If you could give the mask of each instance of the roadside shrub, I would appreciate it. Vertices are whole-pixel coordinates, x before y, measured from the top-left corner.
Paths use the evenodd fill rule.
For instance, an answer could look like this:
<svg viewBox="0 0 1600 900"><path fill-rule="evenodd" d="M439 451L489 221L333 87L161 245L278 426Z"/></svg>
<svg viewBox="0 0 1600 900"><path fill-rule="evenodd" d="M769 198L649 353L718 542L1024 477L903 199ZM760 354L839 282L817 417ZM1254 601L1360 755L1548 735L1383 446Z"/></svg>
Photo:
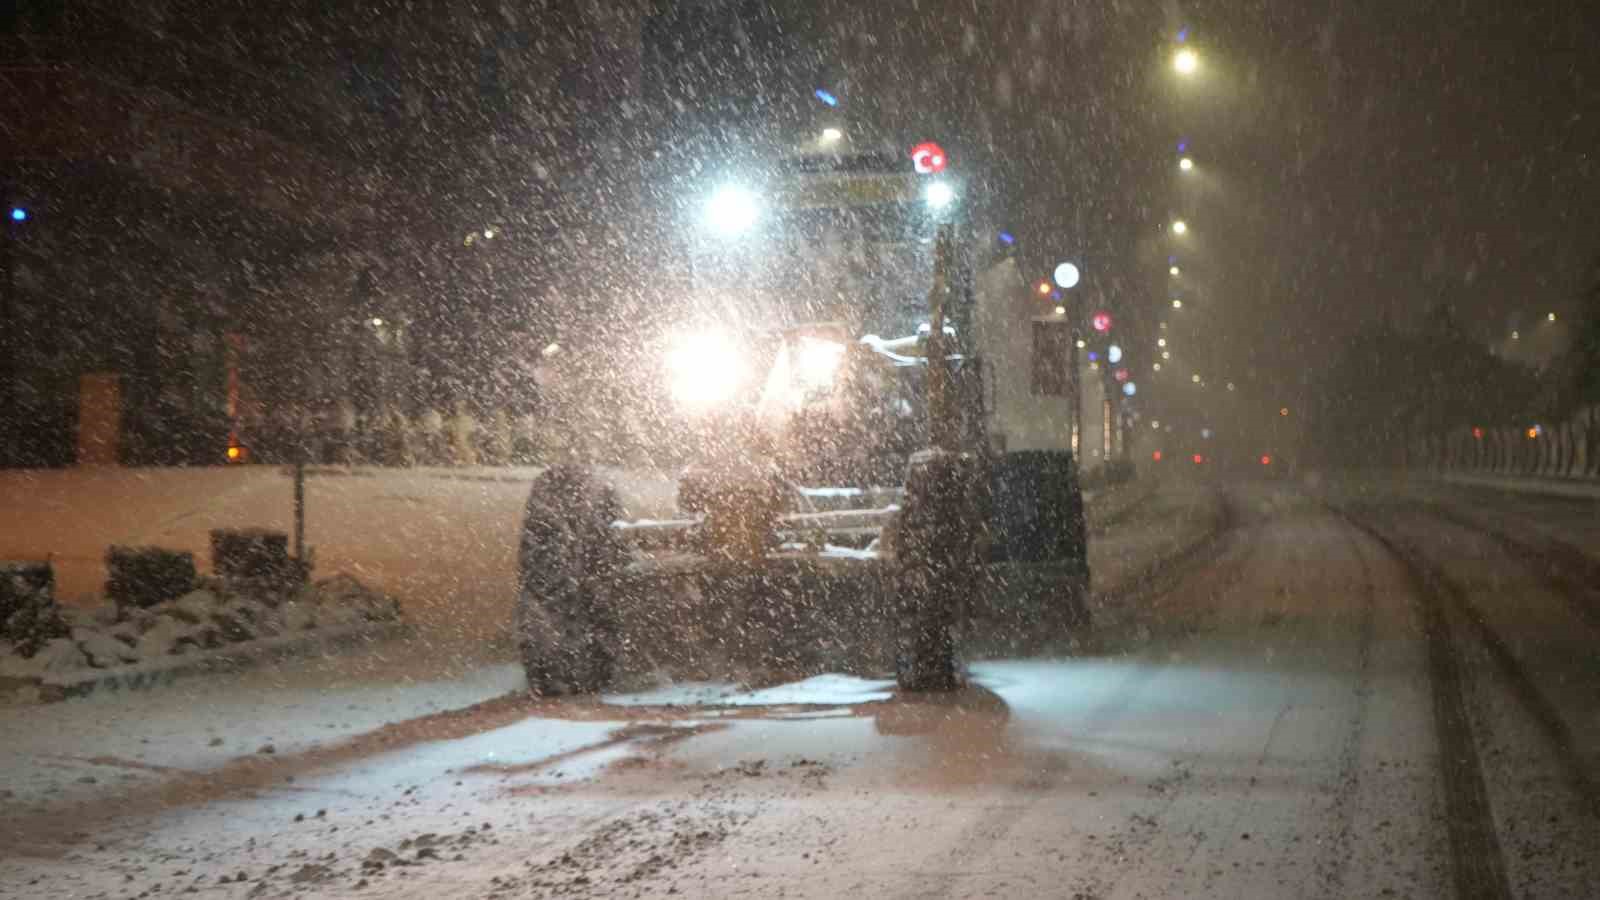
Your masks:
<svg viewBox="0 0 1600 900"><path fill-rule="evenodd" d="M27 601L37 594L51 594L53 590L53 570L49 562L26 561L0 561L0 624L2 624Z"/></svg>
<svg viewBox="0 0 1600 900"><path fill-rule="evenodd" d="M107 551L106 562L108 572L106 595L117 607L121 616L128 609L143 609L182 595L192 589L196 581L196 572L193 554L156 547L111 546Z"/></svg>
<svg viewBox="0 0 1600 900"><path fill-rule="evenodd" d="M48 562L24 561L0 561L0 639L12 642L18 654L26 658L32 657L50 640L67 636L70 630L61 615L52 595L53 571Z"/></svg>

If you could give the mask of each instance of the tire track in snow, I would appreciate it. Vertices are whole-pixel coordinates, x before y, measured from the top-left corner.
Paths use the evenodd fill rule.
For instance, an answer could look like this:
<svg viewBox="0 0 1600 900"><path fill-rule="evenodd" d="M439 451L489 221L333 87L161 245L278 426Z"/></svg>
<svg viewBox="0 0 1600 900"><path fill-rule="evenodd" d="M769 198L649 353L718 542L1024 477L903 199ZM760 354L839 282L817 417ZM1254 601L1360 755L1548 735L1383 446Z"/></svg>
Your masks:
<svg viewBox="0 0 1600 900"><path fill-rule="evenodd" d="M1340 749L1336 788L1329 806L1333 819L1332 836L1324 845L1314 865L1314 873L1320 880L1319 893L1331 897L1349 896L1346 873L1352 859L1358 794L1361 784L1361 753L1366 734L1369 702L1373 691L1371 665L1376 626L1376 585L1371 564L1357 535L1357 531L1335 515L1330 521L1337 522L1355 561L1359 564L1361 572L1361 592L1359 617L1356 627L1358 641L1353 689L1355 704L1347 726L1345 740Z"/></svg>
<svg viewBox="0 0 1600 900"><path fill-rule="evenodd" d="M1423 621L1432 696L1434 728L1439 742L1440 770L1445 795L1446 822L1456 895L1461 900L1509 900L1513 897L1488 795L1484 772L1467 709L1465 682L1460 652L1453 638L1447 606L1464 602L1436 569L1409 548L1339 506L1328 507L1378 544L1400 565Z"/></svg>

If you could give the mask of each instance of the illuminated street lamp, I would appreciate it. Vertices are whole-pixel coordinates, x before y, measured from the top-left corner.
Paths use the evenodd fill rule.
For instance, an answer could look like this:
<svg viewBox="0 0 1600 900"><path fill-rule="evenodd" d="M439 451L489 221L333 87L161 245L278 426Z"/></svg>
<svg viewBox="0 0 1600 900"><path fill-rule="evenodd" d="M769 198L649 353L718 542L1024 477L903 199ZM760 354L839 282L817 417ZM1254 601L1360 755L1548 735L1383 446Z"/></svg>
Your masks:
<svg viewBox="0 0 1600 900"><path fill-rule="evenodd" d="M1551 322L1555 322L1557 320L1557 316L1555 312L1549 312L1547 315L1547 321Z"/></svg>
<svg viewBox="0 0 1600 900"><path fill-rule="evenodd" d="M1173 67L1178 74L1189 77L1197 71L1199 64L1199 57L1192 49L1184 48L1176 53L1173 59Z"/></svg>
<svg viewBox="0 0 1600 900"><path fill-rule="evenodd" d="M1179 167L1181 171L1186 172L1192 171L1194 169L1195 165L1192 159L1188 157L1182 157L1179 161Z"/></svg>
<svg viewBox="0 0 1600 900"><path fill-rule="evenodd" d="M1180 276L1181 272L1180 268L1175 265L1169 267L1169 273L1172 277L1176 277Z"/></svg>
<svg viewBox="0 0 1600 900"><path fill-rule="evenodd" d="M842 139L842 132L839 128L833 127L826 127L822 132L821 139L824 144L832 144L837 142Z"/></svg>
<svg viewBox="0 0 1600 900"><path fill-rule="evenodd" d="M1185 221L1181 220L1177 220L1172 223L1171 229L1173 233L1181 236L1187 233L1188 227Z"/></svg>
<svg viewBox="0 0 1600 900"><path fill-rule="evenodd" d="M1182 300L1178 298L1173 298L1171 302L1172 308L1177 309L1182 309L1183 305Z"/></svg>

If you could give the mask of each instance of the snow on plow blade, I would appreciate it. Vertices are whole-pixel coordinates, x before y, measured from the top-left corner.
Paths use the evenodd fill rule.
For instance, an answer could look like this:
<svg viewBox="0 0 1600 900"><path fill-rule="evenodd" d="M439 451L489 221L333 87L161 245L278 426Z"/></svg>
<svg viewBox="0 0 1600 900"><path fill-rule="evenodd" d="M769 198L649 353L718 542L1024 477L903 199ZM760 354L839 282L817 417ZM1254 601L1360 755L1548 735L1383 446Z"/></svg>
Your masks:
<svg viewBox="0 0 1600 900"><path fill-rule="evenodd" d="M725 553L730 542L707 517L646 522L618 522L619 506L612 491L581 469L560 466L541 475L531 490L520 548L520 591L516 612L516 637L532 692L543 694L583 693L666 678L770 681L838 671L874 676L903 668L907 629L915 630L904 574L893 550L898 506L779 515L749 525L764 535L754 552ZM951 645L985 651L1034 647L1085 624L1082 593L1088 577L1082 557L1039 559L1037 549L1019 555L1008 538L1022 532L999 514L989 523L985 559L949 615ZM1022 518L1036 528L1037 514Z"/></svg>

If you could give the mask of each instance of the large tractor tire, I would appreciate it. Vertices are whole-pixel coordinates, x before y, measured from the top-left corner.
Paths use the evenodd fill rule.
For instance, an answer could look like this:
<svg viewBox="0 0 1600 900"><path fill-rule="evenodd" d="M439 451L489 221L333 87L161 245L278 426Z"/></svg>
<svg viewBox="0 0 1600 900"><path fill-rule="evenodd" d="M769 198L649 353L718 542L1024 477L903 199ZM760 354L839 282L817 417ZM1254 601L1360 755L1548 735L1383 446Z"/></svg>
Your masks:
<svg viewBox="0 0 1600 900"><path fill-rule="evenodd" d="M620 642L620 624L617 610L620 576L628 558L626 547L610 526L622 512L614 492L579 466L556 466L541 474L533 483L527 503L519 550L519 592L515 614L515 635L531 693L543 696L595 692L611 682Z"/></svg>
<svg viewBox="0 0 1600 900"><path fill-rule="evenodd" d="M984 528L981 461L968 455L936 454L914 460L908 474L904 500L894 533L895 566L891 575L898 629L896 652L897 682L902 689L912 691L951 691L961 685L956 639L967 599L978 586L982 561L979 539Z"/></svg>
<svg viewBox="0 0 1600 900"><path fill-rule="evenodd" d="M991 509L991 538L987 555L990 562L1019 564L1016 568L1032 570L1037 577L1026 579L1048 585L1031 617L1048 633L1066 629L1078 631L1089 626L1088 591L1087 532L1083 501L1070 451L1031 450L1007 452L993 462L990 479Z"/></svg>

